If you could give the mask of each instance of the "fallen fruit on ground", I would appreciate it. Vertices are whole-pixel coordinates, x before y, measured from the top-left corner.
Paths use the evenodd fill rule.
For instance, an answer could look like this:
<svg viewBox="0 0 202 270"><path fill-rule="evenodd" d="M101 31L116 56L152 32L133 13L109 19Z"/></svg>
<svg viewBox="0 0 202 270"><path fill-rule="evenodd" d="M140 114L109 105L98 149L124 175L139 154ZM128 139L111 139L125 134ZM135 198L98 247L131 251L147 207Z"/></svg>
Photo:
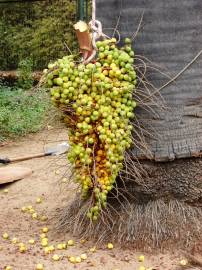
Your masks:
<svg viewBox="0 0 202 270"><path fill-rule="evenodd" d="M48 219L48 217L46 216L41 216L40 219L42 221L47 221Z"/></svg>
<svg viewBox="0 0 202 270"><path fill-rule="evenodd" d="M74 240L68 240L67 245L69 246L73 246L74 244Z"/></svg>
<svg viewBox="0 0 202 270"><path fill-rule="evenodd" d="M58 171L57 169L55 172L56 175L59 175L60 173L59 169Z"/></svg>
<svg viewBox="0 0 202 270"><path fill-rule="evenodd" d="M44 253L47 254L49 254L51 252L49 248L50 247L45 247L44 249Z"/></svg>
<svg viewBox="0 0 202 270"><path fill-rule="evenodd" d="M81 263L82 260L81 257L77 256L75 259L76 264L77 263Z"/></svg>
<svg viewBox="0 0 202 270"><path fill-rule="evenodd" d="M141 266L137 269L140 270L145 270L147 269L143 266Z"/></svg>
<svg viewBox="0 0 202 270"><path fill-rule="evenodd" d="M43 238L42 240L41 238L41 246L46 247L48 246L48 239L47 238Z"/></svg>
<svg viewBox="0 0 202 270"><path fill-rule="evenodd" d="M63 178L62 181L63 183L67 183L68 181L68 179L67 178Z"/></svg>
<svg viewBox="0 0 202 270"><path fill-rule="evenodd" d="M11 242L14 244L20 243L19 242L18 238L14 237L15 238L12 238Z"/></svg>
<svg viewBox="0 0 202 270"><path fill-rule="evenodd" d="M44 227L42 230L43 233L46 233L50 230L46 227Z"/></svg>
<svg viewBox="0 0 202 270"><path fill-rule="evenodd" d="M80 255L82 256L80 256L82 260L86 260L87 259L87 255L84 253L82 254Z"/></svg>
<svg viewBox="0 0 202 270"><path fill-rule="evenodd" d="M188 260L187 259L183 259L180 261L180 265L183 266L187 266L188 264Z"/></svg>
<svg viewBox="0 0 202 270"><path fill-rule="evenodd" d="M72 256L68 258L69 262L74 263L76 263L76 258Z"/></svg>
<svg viewBox="0 0 202 270"><path fill-rule="evenodd" d="M93 253L96 252L96 247L93 247L88 250Z"/></svg>
<svg viewBox="0 0 202 270"><path fill-rule="evenodd" d="M32 216L33 219L38 219L38 214L37 213L33 213Z"/></svg>
<svg viewBox="0 0 202 270"><path fill-rule="evenodd" d="M27 249L25 245L23 244L19 246L19 249L20 253L23 253L27 251Z"/></svg>
<svg viewBox="0 0 202 270"><path fill-rule="evenodd" d="M112 243L108 243L107 246L108 249L113 249L113 244Z"/></svg>
<svg viewBox="0 0 202 270"><path fill-rule="evenodd" d="M52 244L51 246L50 244L49 249L51 252L55 250L55 248Z"/></svg>
<svg viewBox="0 0 202 270"><path fill-rule="evenodd" d="M10 266L7 266L6 265L5 270L11 270L14 269Z"/></svg>
<svg viewBox="0 0 202 270"><path fill-rule="evenodd" d="M8 233L4 233L2 236L4 240L8 240L9 238L9 237Z"/></svg>
<svg viewBox="0 0 202 270"><path fill-rule="evenodd" d="M81 239L80 242L82 244L86 243L87 240L85 239Z"/></svg>
<svg viewBox="0 0 202 270"><path fill-rule="evenodd" d="M33 208L29 210L30 215L31 214L34 214L35 212L35 210Z"/></svg>
<svg viewBox="0 0 202 270"><path fill-rule="evenodd" d="M36 203L39 203L37 204L42 203L42 197L41 199L40 197L36 199Z"/></svg>
<svg viewBox="0 0 202 270"><path fill-rule="evenodd" d="M28 205L27 208L29 210L33 209L33 206L32 205Z"/></svg>
<svg viewBox="0 0 202 270"><path fill-rule="evenodd" d="M36 270L44 270L44 268L43 264L37 264L36 266Z"/></svg>
<svg viewBox="0 0 202 270"><path fill-rule="evenodd" d="M55 261L59 261L61 257L59 255L55 254L52 256L52 259Z"/></svg>
<svg viewBox="0 0 202 270"><path fill-rule="evenodd" d="M140 262L144 262L144 258L145 260L144 255L140 255L138 258L139 263Z"/></svg>
<svg viewBox="0 0 202 270"><path fill-rule="evenodd" d="M63 244L58 244L57 247L57 249L62 250L63 248Z"/></svg>
<svg viewBox="0 0 202 270"><path fill-rule="evenodd" d="M27 210L27 207L22 207L21 210L24 214Z"/></svg>
<svg viewBox="0 0 202 270"><path fill-rule="evenodd" d="M42 239L47 237L45 233L41 233L43 234L40 234L40 238Z"/></svg>
<svg viewBox="0 0 202 270"><path fill-rule="evenodd" d="M30 239L28 242L30 243L28 244L34 244L35 242L35 240L34 239Z"/></svg>

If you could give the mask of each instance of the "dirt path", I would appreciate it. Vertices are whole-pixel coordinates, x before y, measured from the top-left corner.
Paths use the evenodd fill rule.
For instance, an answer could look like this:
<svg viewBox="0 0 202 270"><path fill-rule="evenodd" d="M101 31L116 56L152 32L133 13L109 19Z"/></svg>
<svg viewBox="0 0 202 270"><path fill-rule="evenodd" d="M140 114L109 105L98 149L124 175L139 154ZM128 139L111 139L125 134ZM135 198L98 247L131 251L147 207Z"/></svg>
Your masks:
<svg viewBox="0 0 202 270"><path fill-rule="evenodd" d="M93 243L87 242L83 244L79 242L79 239L75 239L75 246L62 251L57 249L49 255L44 255L44 251L40 244L40 239L41 229L46 226L49 228L48 237L50 246L72 239L71 235L55 234L54 229L53 220L43 221L33 220L30 213L21 213L22 206L32 205L39 215L46 215L48 218L54 214L59 206L71 198L73 194L71 186L65 184L62 180L67 172L67 167L64 154L63 157L48 157L21 162L20 165L33 169L34 173L28 178L0 188L0 236L4 233L8 233L11 239L16 236L21 242L25 243L28 249L25 253L20 253L19 248L8 240L4 240L0 238L0 270L4 269L5 266L11 265L13 270L35 270L37 263L43 263L45 270L62 270L81 269L85 270L89 269L124 270L135 270L144 264L139 263L137 259L141 252L137 253L131 250L124 250L124 247L119 247L115 245L114 249L110 251L105 247L98 249L94 254L88 250L93 247ZM35 135L31 135L22 140L17 141L0 148L0 155L5 156L14 157L25 154L36 153L43 150L44 144L53 142L66 140L66 129L57 129L47 130ZM145 254L145 268L153 267L153 269L166 270L175 270L180 258L175 251L171 254L163 254L149 255ZM82 263L72 264L68 261L67 256L78 256L85 252L88 256L88 259ZM54 262L52 259L53 254L64 255L60 261ZM38 196L44 199L40 205L35 202ZM32 246L27 241L32 238L37 242ZM9 190L7 194L4 193L4 188Z"/></svg>

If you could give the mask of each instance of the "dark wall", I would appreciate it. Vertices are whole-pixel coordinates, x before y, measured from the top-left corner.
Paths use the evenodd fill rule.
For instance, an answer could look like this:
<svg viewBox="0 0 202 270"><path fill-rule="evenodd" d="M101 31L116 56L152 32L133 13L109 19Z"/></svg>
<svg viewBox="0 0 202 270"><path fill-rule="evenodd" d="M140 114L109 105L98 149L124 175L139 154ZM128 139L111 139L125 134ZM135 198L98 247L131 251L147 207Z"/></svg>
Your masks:
<svg viewBox="0 0 202 270"><path fill-rule="evenodd" d="M122 37L131 36L136 30L140 21L141 15L144 13L141 29L134 41L134 47L136 54L146 56L170 76L173 77L185 67L202 49L202 0L171 0L167 1L163 0L97 0L97 13L105 28L115 27L119 15L121 15L120 22L118 28ZM159 139L150 139L149 143L153 153L153 159L161 161L172 160L172 159L197 155L202 151L202 54L177 80L162 90L162 94L168 107L166 111L158 111L159 115L159 119L154 119L150 113L146 115L147 119L159 134ZM149 72L148 75L150 81L158 88L169 80L158 72ZM107 28L105 31L110 32Z"/></svg>

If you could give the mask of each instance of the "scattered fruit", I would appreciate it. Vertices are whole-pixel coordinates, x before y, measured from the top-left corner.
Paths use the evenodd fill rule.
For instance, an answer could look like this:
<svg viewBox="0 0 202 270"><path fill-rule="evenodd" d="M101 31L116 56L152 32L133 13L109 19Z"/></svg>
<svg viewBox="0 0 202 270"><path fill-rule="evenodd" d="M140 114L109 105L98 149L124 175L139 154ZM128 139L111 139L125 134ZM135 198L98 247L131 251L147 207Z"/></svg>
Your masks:
<svg viewBox="0 0 202 270"><path fill-rule="evenodd" d="M80 242L82 244L86 243L87 240L85 239L81 239Z"/></svg>
<svg viewBox="0 0 202 270"><path fill-rule="evenodd" d="M36 203L39 203L37 204L42 203L42 197L41 199L40 197L36 199Z"/></svg>
<svg viewBox="0 0 202 270"><path fill-rule="evenodd" d="M68 258L69 262L74 263L76 263L76 258L72 256Z"/></svg>
<svg viewBox="0 0 202 270"><path fill-rule="evenodd" d="M6 195L9 191L9 189L4 189L3 191Z"/></svg>
<svg viewBox="0 0 202 270"><path fill-rule="evenodd" d="M140 270L145 270L147 269L143 266L141 266L137 269Z"/></svg>
<svg viewBox="0 0 202 270"><path fill-rule="evenodd" d="M62 183L67 183L68 181L68 179L67 178L63 178L62 181Z"/></svg>
<svg viewBox="0 0 202 270"><path fill-rule="evenodd" d="M38 219L38 214L37 213L33 213L32 216L33 219Z"/></svg>
<svg viewBox="0 0 202 270"><path fill-rule="evenodd" d="M7 266L6 265L5 270L11 270L14 269L10 266Z"/></svg>
<svg viewBox="0 0 202 270"><path fill-rule="evenodd" d="M2 236L4 240L8 240L9 238L9 237L8 233L4 233Z"/></svg>
<svg viewBox="0 0 202 270"><path fill-rule="evenodd" d="M50 248L49 249L51 252L55 250L54 246L52 245L48 247Z"/></svg>
<svg viewBox="0 0 202 270"><path fill-rule="evenodd" d="M51 252L49 247L45 247L44 249L44 253L47 254L49 254Z"/></svg>
<svg viewBox="0 0 202 270"><path fill-rule="evenodd" d="M27 206L26 208L25 206L21 208L21 210L24 214L27 210Z"/></svg>
<svg viewBox="0 0 202 270"><path fill-rule="evenodd" d="M29 244L35 244L35 240L33 239L31 239L27 242L29 242Z"/></svg>
<svg viewBox="0 0 202 270"><path fill-rule="evenodd" d="M20 243L19 242L18 238L14 237L15 238L12 238L11 242L14 244Z"/></svg>
<svg viewBox="0 0 202 270"><path fill-rule="evenodd" d="M107 246L108 249L113 249L113 244L112 243L108 243Z"/></svg>
<svg viewBox="0 0 202 270"><path fill-rule="evenodd" d="M50 130L54 128L50 125L47 125L47 129Z"/></svg>
<svg viewBox="0 0 202 270"><path fill-rule="evenodd" d="M145 258L144 255L140 255L138 258L139 263L140 262L144 262Z"/></svg>
<svg viewBox="0 0 202 270"><path fill-rule="evenodd" d="M187 266L188 264L188 260L187 259L183 259L180 261L180 265L183 266Z"/></svg>
<svg viewBox="0 0 202 270"><path fill-rule="evenodd" d="M93 247L88 250L93 253L96 252L96 247Z"/></svg>
<svg viewBox="0 0 202 270"><path fill-rule="evenodd" d="M50 230L46 227L44 227L42 230L43 233L46 233Z"/></svg>
<svg viewBox="0 0 202 270"><path fill-rule="evenodd" d="M41 245L44 247L47 247L48 245L48 239L47 238L43 238L41 241Z"/></svg>
<svg viewBox="0 0 202 270"><path fill-rule="evenodd" d="M41 216L40 219L42 221L47 221L48 219L48 217L46 216Z"/></svg>
<svg viewBox="0 0 202 270"><path fill-rule="evenodd" d="M27 250L26 246L24 244L20 246L19 247L19 251L22 253L26 252Z"/></svg>
<svg viewBox="0 0 202 270"><path fill-rule="evenodd" d="M45 233L41 233L43 234L40 234L40 237L41 239L46 238L46 234Z"/></svg>
<svg viewBox="0 0 202 270"><path fill-rule="evenodd" d="M67 245L69 246L73 246L74 244L74 240L68 240Z"/></svg>
<svg viewBox="0 0 202 270"><path fill-rule="evenodd" d="M57 249L62 250L63 248L63 244L58 244L57 247Z"/></svg>
<svg viewBox="0 0 202 270"><path fill-rule="evenodd" d="M35 212L35 210L33 208L29 210L30 215L31 214L34 214Z"/></svg>
<svg viewBox="0 0 202 270"><path fill-rule="evenodd" d="M82 260L86 260L87 259L87 255L84 253L82 254L80 255L82 256L80 256Z"/></svg>
<svg viewBox="0 0 202 270"><path fill-rule="evenodd" d="M60 260L60 256L56 254L54 254L52 258L54 261L59 261Z"/></svg>
<svg viewBox="0 0 202 270"><path fill-rule="evenodd" d="M36 270L44 270L44 268L43 264L37 264L36 266Z"/></svg>
<svg viewBox="0 0 202 270"><path fill-rule="evenodd" d="M81 263L82 260L81 257L77 256L75 259L76 264L77 263Z"/></svg>

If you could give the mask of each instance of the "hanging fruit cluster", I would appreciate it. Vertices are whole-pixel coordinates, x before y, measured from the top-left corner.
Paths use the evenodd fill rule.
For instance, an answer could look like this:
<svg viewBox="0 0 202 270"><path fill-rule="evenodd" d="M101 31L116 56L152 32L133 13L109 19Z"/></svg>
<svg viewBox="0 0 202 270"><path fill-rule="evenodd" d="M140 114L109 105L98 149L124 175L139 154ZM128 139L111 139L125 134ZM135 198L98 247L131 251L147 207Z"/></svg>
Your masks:
<svg viewBox="0 0 202 270"><path fill-rule="evenodd" d="M56 106L62 108L65 113L69 128L69 139L71 147L68 157L69 161L74 165L76 182L80 183L83 197L87 199L90 195L92 199L92 206L87 215L93 220L97 220L100 211L102 207L106 207L108 193L113 188L116 178L123 166L124 154L125 150L131 146L132 140L130 119L134 117L133 111L137 103L133 100L132 96L136 83L136 74L133 66L134 58L134 53L131 47L131 43L130 39L125 39L125 44L123 48L117 48L115 38L105 40L96 42L98 52L96 61L87 64L77 63L72 55L66 56L52 64L49 64L46 74L47 82L51 92L51 99Z"/></svg>

